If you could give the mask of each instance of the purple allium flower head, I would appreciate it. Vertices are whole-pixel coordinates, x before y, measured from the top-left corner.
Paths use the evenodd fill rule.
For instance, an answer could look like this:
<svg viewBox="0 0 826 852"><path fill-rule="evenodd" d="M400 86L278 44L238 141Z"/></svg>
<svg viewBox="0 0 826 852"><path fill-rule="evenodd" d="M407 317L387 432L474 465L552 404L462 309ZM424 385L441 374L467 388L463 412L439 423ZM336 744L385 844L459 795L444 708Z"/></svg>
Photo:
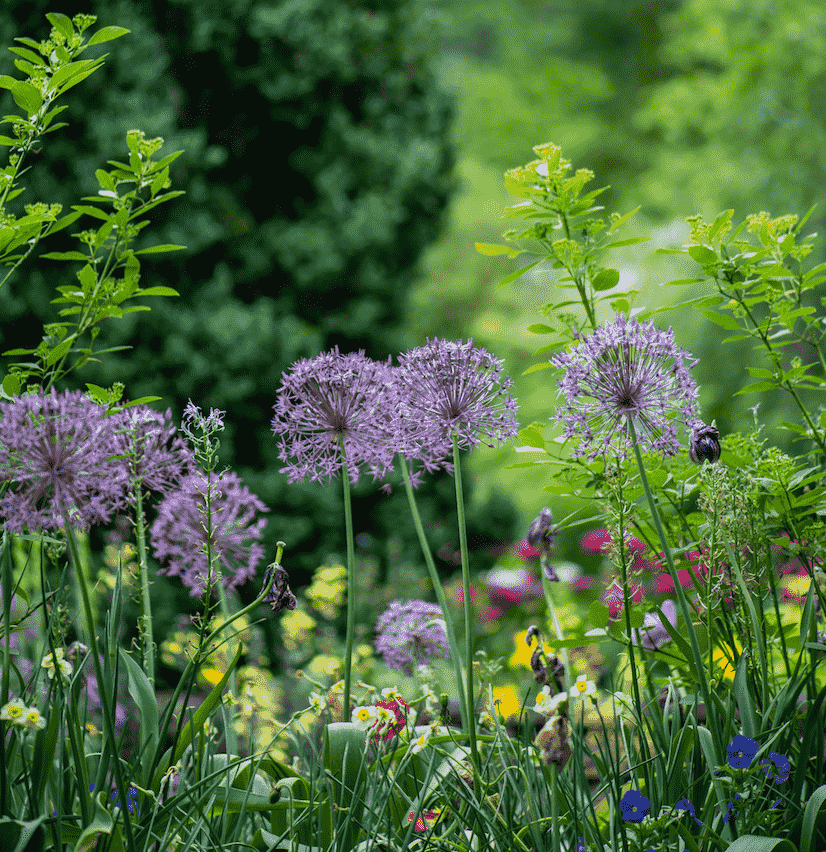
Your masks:
<svg viewBox="0 0 826 852"><path fill-rule="evenodd" d="M217 555L225 589L235 588L254 576L264 549L259 542L267 519L254 520L257 513L269 511L262 501L242 485L237 474L229 472L211 479L211 485L204 473L196 472L182 479L177 490L169 493L158 506L158 516L151 529L152 543L157 560L169 559L170 564L158 572L170 576L179 576L194 597L204 594L209 565L207 560L206 501L210 493L211 519L211 545L213 553Z"/></svg>
<svg viewBox="0 0 826 852"><path fill-rule="evenodd" d="M420 600L394 601L378 620L376 628L377 636L374 648L383 655L385 663L389 668L403 670L407 676L411 676L414 664L426 663L440 656L447 660L449 653L444 617L440 606Z"/></svg>
<svg viewBox="0 0 826 852"><path fill-rule="evenodd" d="M697 388L689 370L698 361L684 362L691 354L675 345L673 330L664 331L618 314L614 321L605 323L579 342L570 352L553 356L549 361L555 366L567 370L559 384L565 398L564 408L557 413L556 419L564 423L564 438L578 437L580 441L574 451L575 458L587 453L589 462L599 455L618 454L626 457L631 445L628 421L632 419L640 448L669 456L676 455L680 449L675 421L680 420L688 427L697 420Z"/></svg>
<svg viewBox="0 0 826 852"><path fill-rule="evenodd" d="M58 393L53 388L48 395L43 393L0 402L0 481L9 481L10 489L0 500L0 514L8 531L21 533L26 526L31 530L60 529L64 524L63 512L68 512L73 527L80 530L109 520L111 514L122 506L127 482L122 464L110 459L117 454L114 421L106 416L106 409L79 391Z"/></svg>
<svg viewBox="0 0 826 852"><path fill-rule="evenodd" d="M396 415L388 404L388 392L391 385L390 362L376 362L366 357L364 351L343 355L335 348L311 360L301 359L292 365L290 373L282 373L283 380L274 407L273 434L280 437L279 458L289 464L278 472L288 472L290 484L308 477L312 481L328 481L339 476L343 461L339 439L344 438L344 450L351 481L355 484L363 466L377 479L382 478L392 467L394 452L391 440L391 427Z"/></svg>
<svg viewBox="0 0 826 852"><path fill-rule="evenodd" d="M176 430L171 421L171 410L162 415L145 404L124 409L115 416L116 439L120 454L127 456L122 461L130 480L137 480L145 489L167 494L191 468L193 461L193 454L183 437L175 434ZM134 495L129 498L134 502Z"/></svg>
<svg viewBox="0 0 826 852"><path fill-rule="evenodd" d="M502 362L483 349L472 345L472 340L461 342L434 339L399 356L399 367L395 369L398 415L396 435L397 450L409 458L420 460L427 471L434 471L438 466L452 472L452 466L444 460L452 454L452 436L457 435L459 447L471 449L482 439L489 446L503 443L506 438L517 434L518 426L516 415L517 405L509 389L514 385L513 380L502 373Z"/></svg>

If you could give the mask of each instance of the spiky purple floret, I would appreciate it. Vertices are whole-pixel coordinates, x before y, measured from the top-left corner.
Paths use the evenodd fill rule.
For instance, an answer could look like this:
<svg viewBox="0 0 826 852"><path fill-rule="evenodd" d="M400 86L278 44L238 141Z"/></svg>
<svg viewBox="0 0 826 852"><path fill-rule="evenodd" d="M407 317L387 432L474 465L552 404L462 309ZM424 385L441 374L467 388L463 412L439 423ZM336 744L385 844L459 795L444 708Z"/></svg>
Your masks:
<svg viewBox="0 0 826 852"><path fill-rule="evenodd" d="M556 419L564 424L564 437L579 439L574 451L575 458L587 454L589 462L599 455L627 455L632 446L628 421L632 418L638 444L642 450L656 452L666 456L676 455L680 451L676 423L681 422L687 429L698 418L697 389L689 370L698 361L675 344L673 330L664 331L618 314L616 319L599 327L590 335L580 338L578 344L569 352L551 357L550 363L567 371L559 383L565 399L563 409L556 414Z"/></svg>
<svg viewBox="0 0 826 852"><path fill-rule="evenodd" d="M449 650L443 613L438 605L419 600L404 601L394 601L378 620L376 628L377 635L375 650L383 655L385 663L389 668L403 670L407 676L411 676L415 665L429 662L437 657L448 658Z"/></svg>
<svg viewBox="0 0 826 852"><path fill-rule="evenodd" d="M9 490L0 500L0 514L8 531L20 533L24 530L57 530L64 526L64 511L68 512L73 528L80 530L105 522L123 505L127 482L123 465L110 459L118 453L113 419L106 417L106 407L97 404L80 391L56 392L53 387L50 392L0 401L0 481L10 482Z"/></svg>
<svg viewBox="0 0 826 852"><path fill-rule="evenodd" d="M118 452L126 457L121 461L126 469L129 480L140 484L146 490L167 494L193 466L193 454L182 435L176 434L176 428L171 421L171 410L162 415L145 404L124 409L114 416ZM134 499L130 491L130 499Z"/></svg>
<svg viewBox="0 0 826 852"><path fill-rule="evenodd" d="M182 478L177 490L170 492L158 505L158 516L151 529L151 542L158 561L168 560L169 564L158 571L162 574L179 577L194 597L204 594L208 574L206 516L207 493L210 494L211 518L211 549L218 557L218 566L225 589L236 588L254 576L265 549L259 542L267 519L255 519L257 513L269 511L262 501L241 484L237 474L229 472L219 476L212 474L210 485L205 474L199 471Z"/></svg>
<svg viewBox="0 0 826 852"><path fill-rule="evenodd" d="M408 458L421 461L425 469L431 471L441 466L451 472L453 467L445 460L452 455L452 437L456 434L460 448L472 449L481 441L492 447L517 434L516 402L509 390L515 383L501 371L503 362L479 347L473 347L472 340L461 342L434 339L401 355L395 373L394 388L397 400L396 449Z"/></svg>
<svg viewBox="0 0 826 852"><path fill-rule="evenodd" d="M307 478L311 481L328 481L339 476L343 461L339 439L344 439L344 453L351 481L355 483L364 467L376 480L384 477L392 468L394 452L391 437L395 414L388 406L388 392L391 384L390 361L380 363L367 358L363 352L341 355L337 347L310 360L302 359L293 364L289 373L284 373L274 408L273 434L280 437L279 458L289 464L279 471L288 473L290 483Z"/></svg>

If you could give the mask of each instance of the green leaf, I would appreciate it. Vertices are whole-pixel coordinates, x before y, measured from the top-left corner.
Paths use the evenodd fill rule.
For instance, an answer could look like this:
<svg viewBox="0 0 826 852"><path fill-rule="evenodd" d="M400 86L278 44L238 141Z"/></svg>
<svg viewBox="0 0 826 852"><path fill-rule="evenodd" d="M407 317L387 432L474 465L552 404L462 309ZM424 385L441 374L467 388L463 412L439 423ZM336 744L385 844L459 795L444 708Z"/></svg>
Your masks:
<svg viewBox="0 0 826 852"><path fill-rule="evenodd" d="M42 852L46 847L46 835L42 823L45 818L41 816L35 820L29 821L14 820L7 817L0 818L0 847L5 852Z"/></svg>
<svg viewBox="0 0 826 852"><path fill-rule="evenodd" d="M543 363L534 365L530 367L523 371L522 375L527 375L537 371L551 368L551 365L548 361Z"/></svg>
<svg viewBox="0 0 826 852"><path fill-rule="evenodd" d="M111 815L105 807L101 805L101 800L105 800L107 794L103 791L91 797L95 808L92 822L84 829L74 848L74 852L94 852L98 847L99 840L105 835L112 835L114 823Z"/></svg>
<svg viewBox="0 0 826 852"><path fill-rule="evenodd" d="M15 374L7 374L2 381L2 388L3 396L8 399L12 399L18 395L22 386L22 381L19 375Z"/></svg>
<svg viewBox="0 0 826 852"><path fill-rule="evenodd" d="M633 245L649 241L651 239L647 237L639 237L609 242L602 247L605 249Z"/></svg>
<svg viewBox="0 0 826 852"><path fill-rule="evenodd" d="M699 245L693 245L688 248L689 255L697 262L705 266L718 262L718 258L715 252L705 246Z"/></svg>
<svg viewBox="0 0 826 852"><path fill-rule="evenodd" d="M595 627L605 629L609 622L610 611L608 606L598 600L594 600L589 609L587 616L587 622Z"/></svg>
<svg viewBox="0 0 826 852"><path fill-rule="evenodd" d="M54 349L49 352L45 362L47 366L51 366L63 357L71 348L74 338L70 337L60 342Z"/></svg>
<svg viewBox="0 0 826 852"><path fill-rule="evenodd" d="M538 323L527 326L527 330L533 333L540 334L545 334L554 333L556 329L544 324Z"/></svg>
<svg viewBox="0 0 826 852"><path fill-rule="evenodd" d="M186 249L186 246L173 244L161 244L144 249L138 250L134 252L135 255L159 253L180 250Z"/></svg>
<svg viewBox="0 0 826 852"><path fill-rule="evenodd" d="M12 96L19 107L24 110L30 116L37 112L43 104L43 100L42 96L36 87L29 83L22 81L15 81L15 84L11 87Z"/></svg>
<svg viewBox="0 0 826 852"><path fill-rule="evenodd" d="M519 431L519 437L523 445L537 448L544 449L545 443L541 433L537 430L529 427Z"/></svg>
<svg viewBox="0 0 826 852"><path fill-rule="evenodd" d="M65 39L69 40L74 36L75 32L70 18L64 14L60 13L47 13L46 17L49 22Z"/></svg>
<svg viewBox="0 0 826 852"><path fill-rule="evenodd" d="M597 291L602 291L611 289L619 282L619 271L615 269L603 269L593 278L592 283L593 289Z"/></svg>
<svg viewBox="0 0 826 852"><path fill-rule="evenodd" d="M513 251L513 247L503 246L503 245L480 243L475 243L476 250L483 255L492 256L506 254Z"/></svg>
<svg viewBox="0 0 826 852"><path fill-rule="evenodd" d="M638 207L618 218L612 222L608 230L609 235L611 233L631 218L642 207L638 205Z"/></svg>
<svg viewBox="0 0 826 852"><path fill-rule="evenodd" d="M106 26L95 32L89 40L86 46L91 46L121 37L129 33L131 30L117 26Z"/></svg>
<svg viewBox="0 0 826 852"><path fill-rule="evenodd" d="M651 253L654 255L683 255L687 253L685 249L671 249L659 248L661 249L656 249Z"/></svg>
<svg viewBox="0 0 826 852"><path fill-rule="evenodd" d="M108 220L109 216L106 212L98 208L87 205L73 205L72 209L82 214L84 213L104 221Z"/></svg>
<svg viewBox="0 0 826 852"><path fill-rule="evenodd" d="M180 294L172 288L164 286L156 286L144 289L139 289L134 295L135 297L142 296L179 296Z"/></svg>
<svg viewBox="0 0 826 852"><path fill-rule="evenodd" d="M780 838L772 838L747 834L739 837L727 846L728 852L797 852L794 845L788 840Z"/></svg>
<svg viewBox="0 0 826 852"><path fill-rule="evenodd" d="M727 315L708 310L700 310L699 312L708 319L723 328L729 330L741 331L742 327L737 322L734 318Z"/></svg>
<svg viewBox="0 0 826 852"><path fill-rule="evenodd" d="M87 261L89 256L77 251L70 251L68 252L50 252L39 256L44 259L65 260L74 260Z"/></svg>
<svg viewBox="0 0 826 852"><path fill-rule="evenodd" d="M144 767L148 774L148 765L151 760L158 742L159 734L159 715L157 701L153 687L144 671L132 657L122 647L119 651L121 660L125 663L127 669L128 683L128 691L140 711L140 743L144 758ZM147 783L149 779L144 776L142 783Z"/></svg>
<svg viewBox="0 0 826 852"><path fill-rule="evenodd" d="M777 384L770 382L756 382L745 387L736 392L733 396L737 396L749 393L759 392L777 389Z"/></svg>
<svg viewBox="0 0 826 852"><path fill-rule="evenodd" d="M32 63L38 65L46 65L45 61L42 56L35 52L22 47L12 47L8 49L17 55L22 57Z"/></svg>
<svg viewBox="0 0 826 852"><path fill-rule="evenodd" d="M82 286L84 294L87 294L91 292L97 282L97 276L95 271L92 266L87 263L77 274L77 277Z"/></svg>
<svg viewBox="0 0 826 852"><path fill-rule="evenodd" d="M540 260L522 267L504 278L500 283L497 288L498 289L516 280L531 269L543 261Z"/></svg>

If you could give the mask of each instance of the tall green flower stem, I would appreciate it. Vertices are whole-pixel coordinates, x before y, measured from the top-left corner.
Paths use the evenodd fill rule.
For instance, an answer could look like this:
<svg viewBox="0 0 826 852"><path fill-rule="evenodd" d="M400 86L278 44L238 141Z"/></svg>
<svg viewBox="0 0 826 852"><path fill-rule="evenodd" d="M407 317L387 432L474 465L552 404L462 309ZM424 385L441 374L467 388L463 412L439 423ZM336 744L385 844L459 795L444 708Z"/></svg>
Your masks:
<svg viewBox="0 0 826 852"><path fill-rule="evenodd" d="M544 569L540 569L540 573L544 595L553 623L557 639L563 640L563 636L553 601L552 588L552 584L546 575ZM570 674L567 647L562 646L561 650L562 660L564 665L563 684L563 691L567 691L569 687L569 676Z"/></svg>
<svg viewBox="0 0 826 852"><path fill-rule="evenodd" d="M64 509L64 526L70 555L82 601L85 615L89 644L98 685L103 718L109 745L112 751L115 779L120 795L125 796L127 791L117 750L117 739L114 728L114 712L112 704L115 694L106 688L101 662L96 632L96 627L89 592L81 563L77 543L68 514ZM132 852L136 850L129 811L129 808L121 808L126 836L127 848Z"/></svg>
<svg viewBox="0 0 826 852"><path fill-rule="evenodd" d="M467 693L466 698L469 716L469 726L468 730L471 754L475 770L480 773L481 767L476 738L475 724L473 678L473 655L472 616L470 592L469 558L468 554L461 466L457 437L454 432L453 439L453 457L461 560L464 601Z"/></svg>
<svg viewBox="0 0 826 852"><path fill-rule="evenodd" d="M637 443L633 420L629 417L628 424L635 457L641 480L649 506L653 522L662 547L667 569L673 581L678 604L685 623L685 628L690 644L691 656L696 678L699 682L707 710L709 725L715 748L715 757L718 764L724 764L725 749L720 736L719 726L711 723L712 717L712 702L704 662L693 624L691 610L674 564L670 546L666 538L655 500L644 467L640 450ZM663 613L662 622L668 625L669 633L674 637L679 636L676 624L672 625ZM685 640L680 637L683 645Z"/></svg>
<svg viewBox="0 0 826 852"><path fill-rule="evenodd" d="M155 686L155 655L149 577L147 559L145 518L142 501L142 490L139 482L134 490L136 501L136 533L138 552L141 598L140 634L142 649L142 666L151 686Z"/></svg>
<svg viewBox="0 0 826 852"><path fill-rule="evenodd" d="M473 716L472 709L468 704L463 679L461 657L453 623L449 613L448 604L430 549L418 510L406 462L400 453L398 457L403 476L411 513L434 590L439 604L444 614L448 641L456 679L463 730L468 733L473 723Z"/></svg>
<svg viewBox="0 0 826 852"><path fill-rule="evenodd" d="M343 723L349 721L353 640L355 624L355 565L353 528L349 473L347 465L343 436L339 437L342 461L342 474L345 520L347 559L347 611L346 634L344 669L344 684L342 718Z"/></svg>

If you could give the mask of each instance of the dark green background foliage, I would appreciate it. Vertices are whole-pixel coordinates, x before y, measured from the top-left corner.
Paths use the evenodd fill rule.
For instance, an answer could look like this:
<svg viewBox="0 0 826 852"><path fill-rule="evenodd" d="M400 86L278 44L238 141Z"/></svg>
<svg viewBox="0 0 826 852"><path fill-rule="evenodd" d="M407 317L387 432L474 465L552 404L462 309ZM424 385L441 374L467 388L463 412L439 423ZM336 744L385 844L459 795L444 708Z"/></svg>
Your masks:
<svg viewBox="0 0 826 852"><path fill-rule="evenodd" d="M268 505L267 556L273 559L278 538L288 543L284 562L295 588L309 582L309 572L333 553L344 559L341 483L288 485L269 426L281 374L295 361L338 345L344 353L362 348L379 360L420 343L409 330L407 301L422 252L438 236L453 187L452 103L431 69L439 45L434 22L419 3L400 0L283 2L160 0L152 3L77 2L65 13L89 12L98 16L97 27L116 23L132 33L111 44L104 69L68 94L67 127L49 136L22 183L29 188L19 203L41 200L69 205L97 192L94 170L125 154L125 132L134 127L167 140L162 153L186 149L171 169L173 187L188 194L157 210L138 247L161 243L184 244L188 250L147 259L143 268L143 284L169 284L182 295L177 299L152 299L152 313L138 313L104 327L97 346L130 345L131 351L108 356L72 375L76 384L125 382L127 398L156 395L179 416L187 401L227 410L221 456ZM55 319L54 286L73 280L76 265L45 260L23 267L0 293L2 349L37 345L43 322ZM386 575L390 552L421 561L401 487L386 498L368 478L359 483L354 503L354 526ZM489 545L517 537L513 504L495 495L488 506L471 508L469 531L478 569L492 564ZM437 548L458 549L452 479L422 486L422 512ZM0 12L0 45L11 46L15 36L47 37L49 2L6 2ZM38 247L41 253L77 248L65 231ZM0 58L0 73L16 74L10 53Z"/></svg>

